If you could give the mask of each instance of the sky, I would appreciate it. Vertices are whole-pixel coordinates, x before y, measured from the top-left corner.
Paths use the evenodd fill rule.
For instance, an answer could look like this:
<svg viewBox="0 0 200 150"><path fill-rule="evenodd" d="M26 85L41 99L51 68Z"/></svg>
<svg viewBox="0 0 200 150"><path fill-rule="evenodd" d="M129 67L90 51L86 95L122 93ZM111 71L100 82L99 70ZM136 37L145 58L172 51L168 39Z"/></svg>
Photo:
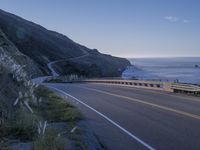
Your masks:
<svg viewBox="0 0 200 150"><path fill-rule="evenodd" d="M47 28L62 33L75 41L90 48L95 48L104 53L122 57L132 58L141 57L195 57L200 56L200 0L0 0L0 9L13 13Z"/></svg>

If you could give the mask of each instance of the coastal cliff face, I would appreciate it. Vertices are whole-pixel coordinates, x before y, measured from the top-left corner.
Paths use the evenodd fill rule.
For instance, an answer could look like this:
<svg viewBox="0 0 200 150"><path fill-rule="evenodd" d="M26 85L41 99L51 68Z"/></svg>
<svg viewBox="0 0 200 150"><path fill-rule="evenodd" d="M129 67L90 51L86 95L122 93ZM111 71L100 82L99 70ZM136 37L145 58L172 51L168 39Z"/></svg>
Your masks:
<svg viewBox="0 0 200 150"><path fill-rule="evenodd" d="M41 26L31 22L9 13L0 10L0 27L2 31L7 37L16 47L22 54L31 60L44 75L50 74L50 71L47 66L48 63L53 61L60 60L66 60L55 64L55 68L62 74L70 74L75 73L91 77L105 77L120 76L122 72L130 63L128 60L121 58L113 57L109 55L102 54L95 49L90 49L75 42L70 39L64 35L53 31L48 30ZM69 59L74 58L76 59Z"/></svg>
<svg viewBox="0 0 200 150"><path fill-rule="evenodd" d="M21 53L15 46L11 41L9 41L5 34L0 30L0 118L1 120L3 116L3 119L8 118L13 118L15 113L14 113L16 109L14 109L13 105L20 91L24 93L27 89L27 88L23 86L25 82L23 81L28 81L32 78L38 75L42 75L41 71L40 70L34 62L27 56ZM1 134L3 134L2 131L3 133L2 125L0 129ZM0 138L1 140L1 135Z"/></svg>
<svg viewBox="0 0 200 150"><path fill-rule="evenodd" d="M29 78L33 78L39 75L42 75L42 73L38 67L33 60L29 57L20 52L16 46L10 41L2 31L0 28L0 65L3 65L4 67L8 66L11 67L11 65L17 65L22 66L25 71L26 69L27 75ZM5 64L8 62L10 62L9 64Z"/></svg>
<svg viewBox="0 0 200 150"><path fill-rule="evenodd" d="M1 102L4 102L9 106L6 107L11 107L13 103L18 95L19 90L23 90L21 84L19 84L20 82L15 81L17 80L27 80L27 81L39 75L42 75L42 73L35 63L27 56L21 53L14 44L10 41L9 40L4 33L0 30L0 96Z"/></svg>

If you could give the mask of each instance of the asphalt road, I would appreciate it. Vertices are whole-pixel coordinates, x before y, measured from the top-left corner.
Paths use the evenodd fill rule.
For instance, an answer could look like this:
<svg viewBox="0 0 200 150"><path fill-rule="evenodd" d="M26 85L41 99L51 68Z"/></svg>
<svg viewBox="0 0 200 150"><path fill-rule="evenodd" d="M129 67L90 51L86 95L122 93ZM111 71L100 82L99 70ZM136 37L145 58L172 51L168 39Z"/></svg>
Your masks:
<svg viewBox="0 0 200 150"><path fill-rule="evenodd" d="M47 65L49 69L51 72L52 76L56 77L60 76L60 74L56 72L53 66L54 65L57 63L63 62L67 61L74 60L86 57L90 55L89 53L80 46L79 47L80 49L83 53L83 55L71 58L69 58L53 61L48 63Z"/></svg>
<svg viewBox="0 0 200 150"><path fill-rule="evenodd" d="M140 150L147 149L170 150L200 150L200 100L199 98L184 96L162 92L155 91L115 85L93 84L48 84L49 87L52 87L63 94L68 95L68 100L78 106L78 107L87 118L91 129L98 138L101 143L108 149L115 150Z"/></svg>

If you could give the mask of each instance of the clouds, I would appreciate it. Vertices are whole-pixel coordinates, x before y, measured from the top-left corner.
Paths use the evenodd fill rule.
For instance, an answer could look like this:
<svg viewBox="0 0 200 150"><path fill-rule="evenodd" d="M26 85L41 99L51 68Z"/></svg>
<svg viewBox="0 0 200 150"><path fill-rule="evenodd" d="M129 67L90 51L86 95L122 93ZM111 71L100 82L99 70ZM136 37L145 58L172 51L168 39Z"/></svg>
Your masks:
<svg viewBox="0 0 200 150"><path fill-rule="evenodd" d="M185 24L190 22L190 20L186 19L180 20L178 17L174 16L165 16L164 19L170 22L174 23L179 21L183 23L185 23Z"/></svg>
<svg viewBox="0 0 200 150"><path fill-rule="evenodd" d="M164 19L168 20L170 22L177 22L178 20L178 18L173 16L165 16Z"/></svg>

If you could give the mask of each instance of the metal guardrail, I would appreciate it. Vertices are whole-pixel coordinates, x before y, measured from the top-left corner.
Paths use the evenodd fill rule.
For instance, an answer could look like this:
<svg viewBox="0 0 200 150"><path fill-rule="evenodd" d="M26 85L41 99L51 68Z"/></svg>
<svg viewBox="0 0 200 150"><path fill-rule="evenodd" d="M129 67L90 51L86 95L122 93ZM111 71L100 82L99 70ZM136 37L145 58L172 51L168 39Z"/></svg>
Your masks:
<svg viewBox="0 0 200 150"><path fill-rule="evenodd" d="M81 83L85 82L96 83L101 83L121 85L129 86L134 87L149 89L164 91L171 92L182 92L189 93L200 94L200 86L191 84L176 83L166 82L154 81L136 80L127 80L109 79L86 79L84 80L77 80L67 81L70 83ZM46 80L50 80L51 79L50 77Z"/></svg>
<svg viewBox="0 0 200 150"><path fill-rule="evenodd" d="M199 92L200 94L200 86L189 84L174 83L171 83L171 88L175 91L191 92L197 92L198 93Z"/></svg>
<svg viewBox="0 0 200 150"><path fill-rule="evenodd" d="M200 86L189 84L176 83L166 82L153 81L135 80L82 80L80 81L72 81L75 82L87 82L100 83L117 84L130 86L143 88L150 89L166 91L171 92L177 92L175 91L190 93L200 94Z"/></svg>
<svg viewBox="0 0 200 150"><path fill-rule="evenodd" d="M170 89L169 83L162 82L156 81L151 81L135 80L107 80L103 79L99 80L89 79L91 80L87 80L71 81L72 82L83 82L98 83L115 84L125 85L126 86L137 87L149 89L160 90L166 91L173 92L172 89Z"/></svg>

